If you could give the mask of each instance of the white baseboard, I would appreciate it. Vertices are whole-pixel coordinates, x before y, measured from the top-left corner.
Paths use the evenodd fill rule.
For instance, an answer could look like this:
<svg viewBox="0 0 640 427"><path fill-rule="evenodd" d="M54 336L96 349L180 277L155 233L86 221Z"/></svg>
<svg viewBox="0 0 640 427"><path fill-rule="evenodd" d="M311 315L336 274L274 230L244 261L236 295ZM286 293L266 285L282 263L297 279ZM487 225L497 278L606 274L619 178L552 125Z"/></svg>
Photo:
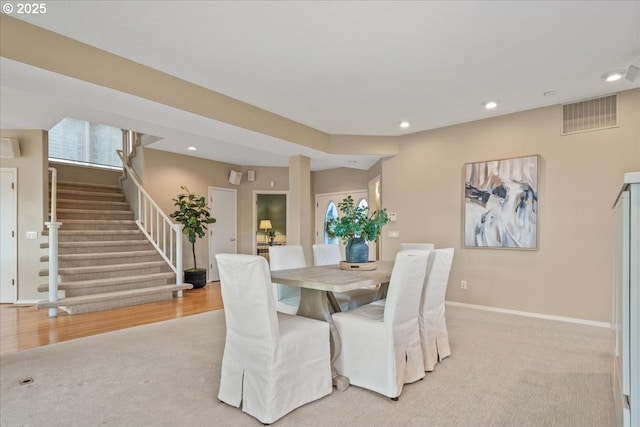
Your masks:
<svg viewBox="0 0 640 427"><path fill-rule="evenodd" d="M502 313L528 317L538 318L565 322L605 328L611 328L611 323L603 322L559 316L551 315L507 309L488 306L477 305L457 302L449 301L445 301L446 305L470 308L482 310Z"/></svg>
<svg viewBox="0 0 640 427"><path fill-rule="evenodd" d="M39 302L43 300L42 299L38 299L34 300L25 299L23 300L18 300L13 304L16 305L35 305Z"/></svg>

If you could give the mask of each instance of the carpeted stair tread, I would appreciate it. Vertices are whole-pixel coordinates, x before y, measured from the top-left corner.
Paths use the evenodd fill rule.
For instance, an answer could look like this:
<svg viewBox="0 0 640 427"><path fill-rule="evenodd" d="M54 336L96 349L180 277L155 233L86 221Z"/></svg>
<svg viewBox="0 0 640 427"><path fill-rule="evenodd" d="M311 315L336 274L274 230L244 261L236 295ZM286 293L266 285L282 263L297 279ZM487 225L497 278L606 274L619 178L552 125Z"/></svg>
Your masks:
<svg viewBox="0 0 640 427"><path fill-rule="evenodd" d="M126 246L128 245L133 246L143 244L152 244L146 240L108 240L106 241L81 241L63 242L59 242L58 246L61 248L78 247L90 248L93 247L118 246ZM40 248L44 249L48 248L48 242L40 244Z"/></svg>
<svg viewBox="0 0 640 427"><path fill-rule="evenodd" d="M137 276L113 277L114 278L86 280L63 282L58 285L58 290L66 290L74 288L90 288L95 287L120 285L138 281L163 280L175 279L175 273L171 272L164 272L162 273L156 273ZM38 287L38 292L44 292L48 291L48 284L43 284Z"/></svg>
<svg viewBox="0 0 640 427"><path fill-rule="evenodd" d="M57 194L59 198L62 194L65 199L69 196L74 196L73 198L76 200L93 197L102 197L122 201L126 200L124 194L110 191L98 191L90 189L87 189L87 191L68 188L57 188Z"/></svg>
<svg viewBox="0 0 640 427"><path fill-rule="evenodd" d="M63 213L73 213L93 215L96 213L96 209L86 209L64 208L58 208L57 211L58 214ZM100 213L105 214L133 214L133 211L129 210L102 210L101 208Z"/></svg>
<svg viewBox="0 0 640 427"><path fill-rule="evenodd" d="M133 230L64 230L60 229L58 233L59 236L72 235L138 235L143 233L139 229ZM48 230L42 232L43 235L48 235Z"/></svg>
<svg viewBox="0 0 640 427"><path fill-rule="evenodd" d="M163 293L182 290L192 289L192 284L184 284L180 286L174 284L172 285L166 285L137 289L82 296L63 298L55 302L41 301L37 303L37 308L48 308L64 306L69 306L93 303L97 303L115 300L131 298L159 293Z"/></svg>
<svg viewBox="0 0 640 427"><path fill-rule="evenodd" d="M87 189L91 189L95 191L101 190L107 192L112 192L121 193L122 190L119 186L102 184L97 184L80 182L66 181L57 181L57 190L69 187L78 187Z"/></svg>
<svg viewBox="0 0 640 427"><path fill-rule="evenodd" d="M83 267L79 267L59 268L58 272L61 275L68 275L90 273L94 273L110 271L134 270L135 269L161 267L167 266L167 262L163 261L153 261L136 263L126 264L116 264L95 266ZM40 276L48 276L49 271L48 270L41 270L39 273Z"/></svg>
<svg viewBox="0 0 640 427"><path fill-rule="evenodd" d="M109 258L115 259L122 258L131 258L131 262L136 262L133 258L149 256L154 255L158 255L158 252L154 249L149 250L124 252L105 252L93 253L71 254L64 254L58 256L59 261L68 261L89 260ZM40 258L42 262L48 262L49 260L48 256L44 256Z"/></svg>
<svg viewBox="0 0 640 427"><path fill-rule="evenodd" d="M119 220L97 219L66 219L63 224L63 228L65 224L76 224L99 225L104 224L111 225L120 225L125 224L127 225L136 224L135 220Z"/></svg>

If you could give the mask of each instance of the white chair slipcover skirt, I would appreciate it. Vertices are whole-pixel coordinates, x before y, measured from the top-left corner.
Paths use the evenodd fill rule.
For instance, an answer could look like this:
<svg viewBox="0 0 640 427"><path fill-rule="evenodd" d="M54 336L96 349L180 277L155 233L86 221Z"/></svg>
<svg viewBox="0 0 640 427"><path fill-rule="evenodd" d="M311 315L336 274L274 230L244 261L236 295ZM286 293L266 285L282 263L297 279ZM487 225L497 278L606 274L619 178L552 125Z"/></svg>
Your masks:
<svg viewBox="0 0 640 427"><path fill-rule="evenodd" d="M221 370L221 377L218 398L225 403L237 407L264 423L272 423L299 406L320 398L332 392L329 337L329 325L325 322L276 312L269 269L264 257L251 255L217 254L216 258L219 269L227 332Z"/></svg>

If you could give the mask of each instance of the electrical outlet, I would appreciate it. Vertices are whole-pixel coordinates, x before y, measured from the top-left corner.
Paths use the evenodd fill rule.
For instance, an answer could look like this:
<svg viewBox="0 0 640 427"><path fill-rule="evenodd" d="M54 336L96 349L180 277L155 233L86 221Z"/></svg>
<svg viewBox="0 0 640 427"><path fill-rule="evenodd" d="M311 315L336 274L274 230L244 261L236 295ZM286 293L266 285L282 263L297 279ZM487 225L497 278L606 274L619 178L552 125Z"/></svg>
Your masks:
<svg viewBox="0 0 640 427"><path fill-rule="evenodd" d="M462 280L461 283L461 289L466 290L467 288L467 282L466 280Z"/></svg>
<svg viewBox="0 0 640 427"><path fill-rule="evenodd" d="M388 233L388 237L391 238L399 238L399 231L389 231Z"/></svg>

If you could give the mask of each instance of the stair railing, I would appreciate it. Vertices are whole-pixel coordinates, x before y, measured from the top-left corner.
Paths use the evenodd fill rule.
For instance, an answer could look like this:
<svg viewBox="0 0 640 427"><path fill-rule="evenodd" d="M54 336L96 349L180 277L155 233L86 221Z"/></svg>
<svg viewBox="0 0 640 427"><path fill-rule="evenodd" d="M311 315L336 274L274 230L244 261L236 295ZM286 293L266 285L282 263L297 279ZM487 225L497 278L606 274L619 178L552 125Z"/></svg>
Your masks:
<svg viewBox="0 0 640 427"><path fill-rule="evenodd" d="M158 206L144 189L132 168L124 160L124 155L122 150L117 150L118 155L123 162L123 168L126 172L128 176L135 185L137 190L137 201L138 205L135 221L139 228L163 258L169 265L176 275L176 286L181 287L183 283L182 260L182 234L183 225L173 223L170 219ZM180 288L177 292L177 297L182 297L182 291Z"/></svg>
<svg viewBox="0 0 640 427"><path fill-rule="evenodd" d="M48 229L49 242L48 247L49 270L48 277L48 290L49 302L57 302L58 298L58 230L63 223L57 222L57 216L56 212L57 206L57 169L50 167L48 169L51 174L50 216L50 221L44 223ZM57 307L53 307L48 310L48 317L57 317L58 313Z"/></svg>

